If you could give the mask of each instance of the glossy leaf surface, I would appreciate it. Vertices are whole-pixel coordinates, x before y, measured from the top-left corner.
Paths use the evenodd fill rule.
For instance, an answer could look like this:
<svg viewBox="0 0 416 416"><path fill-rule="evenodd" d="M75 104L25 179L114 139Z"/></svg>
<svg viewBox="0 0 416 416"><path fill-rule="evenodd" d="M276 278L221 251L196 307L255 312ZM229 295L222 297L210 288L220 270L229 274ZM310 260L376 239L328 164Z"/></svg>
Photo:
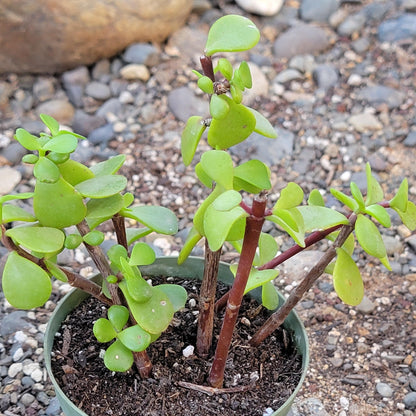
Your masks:
<svg viewBox="0 0 416 416"><path fill-rule="evenodd" d="M234 168L234 189L239 190L244 190L251 193L258 193L263 190L267 190L271 188L270 175L270 171L268 167L262 162L258 160L254 159L246 162Z"/></svg>
<svg viewBox="0 0 416 416"><path fill-rule="evenodd" d="M132 265L147 265L151 264L155 261L156 255L154 251L148 244L141 242L134 244L130 257L129 264Z"/></svg>
<svg viewBox="0 0 416 416"><path fill-rule="evenodd" d="M362 301L364 294L364 287L360 272L353 259L341 248L337 248L337 257L334 268L333 275L333 279L335 291L343 302L349 305L356 306Z"/></svg>
<svg viewBox="0 0 416 416"><path fill-rule="evenodd" d="M217 210L218 211L228 211L234 208L240 204L242 200L242 197L240 193L236 191L232 190L227 190L229 191L226 191L220 195L213 201L212 205L213 209Z"/></svg>
<svg viewBox="0 0 416 416"><path fill-rule="evenodd" d="M414 231L416 228L416 206L413 202L409 201L408 200L406 207L406 211L400 211L399 209L395 208L396 211L399 215L403 223L409 230Z"/></svg>
<svg viewBox="0 0 416 416"><path fill-rule="evenodd" d="M386 249L383 240L379 231L376 225L367 217L361 214L357 218L355 226L355 231L357 239L362 248L369 254L377 258L381 259L386 257Z"/></svg>
<svg viewBox="0 0 416 416"><path fill-rule="evenodd" d="M275 205L273 211L276 209L290 209L296 207L302 203L304 195L302 188L294 182L289 182L286 187L282 189L280 196Z"/></svg>
<svg viewBox="0 0 416 416"><path fill-rule="evenodd" d="M4 295L10 304L19 309L30 309L42 306L50 297L52 290L52 285L49 275L41 268L29 260L20 256L15 252L11 252L8 256L4 268L2 280L2 287Z"/></svg>
<svg viewBox="0 0 416 416"><path fill-rule="evenodd" d="M265 283L262 287L262 302L263 306L269 310L274 310L278 307L279 303L279 296L277 290L272 281Z"/></svg>
<svg viewBox="0 0 416 416"><path fill-rule="evenodd" d="M112 305L108 310L107 315L109 320L116 331L121 331L123 328L127 323L129 318L129 314L128 310L125 306L119 305Z"/></svg>
<svg viewBox="0 0 416 416"><path fill-rule="evenodd" d="M232 189L233 179L233 171L234 173L233 163L231 157L227 152L219 150L212 150L204 153L201 157L201 166L206 174L214 181L221 186L227 190Z"/></svg>
<svg viewBox="0 0 416 416"><path fill-rule="evenodd" d="M77 185L77 184L92 178L95 176L92 171L84 165L72 159L68 159L68 160L58 165L59 170L61 174L66 181L73 186Z"/></svg>
<svg viewBox="0 0 416 416"><path fill-rule="evenodd" d="M243 141L254 131L256 124L256 119L252 112L246 107L244 105L235 103L232 99L224 95L223 98L228 104L230 109L226 116L221 119L212 119L210 127L208 131L208 143L214 148L227 149Z"/></svg>
<svg viewBox="0 0 416 416"><path fill-rule="evenodd" d="M15 134L15 138L22 146L28 150L32 151L39 150L41 147L38 138L22 128L18 128Z"/></svg>
<svg viewBox="0 0 416 416"><path fill-rule="evenodd" d="M315 189L311 191L311 192L308 199L308 205L313 206L317 206L324 207L325 205L325 203L323 198L319 190Z"/></svg>
<svg viewBox="0 0 416 416"><path fill-rule="evenodd" d="M191 116L188 120L184 129L182 133L181 140L181 151L184 164L187 166L192 162L194 156L199 142L206 128L203 117L197 116Z"/></svg>
<svg viewBox="0 0 416 416"><path fill-rule="evenodd" d="M51 151L63 154L68 153L72 153L77 148L78 140L74 135L70 134L61 134L54 137L45 144L42 149L46 151Z"/></svg>
<svg viewBox="0 0 416 416"><path fill-rule="evenodd" d="M348 196L342 192L338 190L331 188L330 190L331 194L343 204L347 206L352 211L356 211L360 208L356 200Z"/></svg>
<svg viewBox="0 0 416 416"><path fill-rule="evenodd" d="M173 284L162 284L157 286L158 290L163 291L168 297L173 306L174 312L176 312L184 308L187 300L187 292L182 286Z"/></svg>
<svg viewBox="0 0 416 416"><path fill-rule="evenodd" d="M211 27L209 32L205 50L206 55L210 56L218 52L231 52L244 51L250 49L256 45L260 38L260 32L251 20L239 15L226 15L217 20Z"/></svg>
<svg viewBox="0 0 416 416"><path fill-rule="evenodd" d="M25 226L23 227L18 227L12 228L6 231L6 235L10 237L20 245L30 250L42 253L53 253L62 249L66 235L59 229L47 227Z"/></svg>
<svg viewBox="0 0 416 416"><path fill-rule="evenodd" d="M349 222L347 218L342 214L332 209L326 207L318 206L313 206L310 205L306 206L301 206L297 208L301 214L303 218L304 224L304 228L305 232L309 232L319 230L324 230L340 224L348 224Z"/></svg>
<svg viewBox="0 0 416 416"><path fill-rule="evenodd" d="M368 206L365 210L365 212L370 215L374 218L382 225L388 229L391 225L390 215L386 209L380 205L376 204Z"/></svg>
<svg viewBox="0 0 416 416"><path fill-rule="evenodd" d="M104 318L100 318L94 323L93 327L93 331L94 335L98 341L102 343L106 343L110 341L115 338L117 334L109 320L108 320Z"/></svg>
<svg viewBox="0 0 416 416"><path fill-rule="evenodd" d="M62 271L56 263L45 258L43 260L49 272L57 279L63 282L67 282L68 280L66 275L63 270Z"/></svg>
<svg viewBox="0 0 416 416"><path fill-rule="evenodd" d="M98 163L94 165L90 168L94 175L97 176L114 175L121 167L125 161L126 157L125 155L117 155L106 160Z"/></svg>
<svg viewBox="0 0 416 416"><path fill-rule="evenodd" d="M59 125L58 121L53 118L52 116L45 114L40 114L40 116L39 116L42 121L49 129L52 135L54 135L58 134L59 130Z"/></svg>
<svg viewBox="0 0 416 416"><path fill-rule="evenodd" d="M375 204L383 200L384 196L384 193L380 185L373 175L372 176L371 168L369 163L367 163L366 166L367 188L366 204L367 206Z"/></svg>
<svg viewBox="0 0 416 416"><path fill-rule="evenodd" d="M214 94L211 98L210 103L210 113L213 118L219 119L223 119L228 114L229 110L229 105L223 95L218 95Z"/></svg>
<svg viewBox="0 0 416 416"><path fill-rule="evenodd" d="M117 337L129 350L137 352L143 351L149 346L151 341L151 337L149 333L145 331L138 325L133 326L129 327L119 333Z"/></svg>
<svg viewBox="0 0 416 416"><path fill-rule="evenodd" d="M47 183L56 183L60 176L60 172L56 164L51 161L45 157L40 157L34 166L33 174L36 178L39 181Z"/></svg>
<svg viewBox="0 0 416 416"><path fill-rule="evenodd" d="M198 242L201 240L202 236L196 229L194 225L189 232L187 237L182 247L178 257L178 264L182 264L188 257L191 253L191 252Z"/></svg>
<svg viewBox="0 0 416 416"><path fill-rule="evenodd" d="M175 214L170 210L164 207L158 206L137 206L122 211L122 215L133 219L155 231L160 233L169 235L174 234L178 231L178 223Z"/></svg>
<svg viewBox="0 0 416 416"><path fill-rule="evenodd" d="M16 221L33 222L37 220L33 215L26 211L22 208L16 205L8 204L4 204L2 208L2 223L7 223Z"/></svg>
<svg viewBox="0 0 416 416"><path fill-rule="evenodd" d="M406 211L407 207L408 197L408 182L406 178L401 182L399 189L396 194L390 202L390 207L395 209L396 208L401 211Z"/></svg>
<svg viewBox="0 0 416 416"><path fill-rule="evenodd" d="M267 119L260 113L256 110L252 108L249 108L249 109L255 117L256 122L255 126L254 131L264 136L272 139L277 138L277 133L275 129Z"/></svg>
<svg viewBox="0 0 416 416"><path fill-rule="evenodd" d="M117 339L106 351L104 357L104 363L107 368L111 371L120 372L124 372L130 369L133 363L133 354L128 348L124 346L122 342Z"/></svg>
<svg viewBox="0 0 416 416"><path fill-rule="evenodd" d="M82 182L76 185L75 188L79 193L85 197L94 198L105 198L111 196L124 190L127 184L127 180L124 176L118 175L103 175Z"/></svg>

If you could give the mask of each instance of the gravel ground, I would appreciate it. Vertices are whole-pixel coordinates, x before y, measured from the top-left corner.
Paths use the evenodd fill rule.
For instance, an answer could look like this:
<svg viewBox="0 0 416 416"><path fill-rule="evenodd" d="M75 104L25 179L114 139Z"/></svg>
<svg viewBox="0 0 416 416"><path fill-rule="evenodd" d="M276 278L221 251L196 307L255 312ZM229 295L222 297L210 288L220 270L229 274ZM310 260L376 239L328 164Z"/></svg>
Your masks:
<svg viewBox="0 0 416 416"><path fill-rule="evenodd" d="M384 182L387 199L405 176L409 178L411 199L416 200L416 124L415 73L416 2L412 0L322 2L288 0L278 15L271 17L251 16L229 1L199 1L186 26L162 45L134 45L114 59L101 61L91 67L80 67L59 76L19 76L12 74L0 77L0 194L9 193L16 185L20 191L30 189L28 168L20 163L22 153L11 139L16 128L22 126L34 133L42 131L37 115L44 111L89 139L75 156L82 161L98 161L117 152L127 153L128 157L124 173L131 178L129 186L141 203L163 204L178 213L181 231L176 237L155 239L151 242L160 255L178 253L199 199L204 196L197 185L192 168L182 167L179 151L181 129L188 116L207 112L206 104L196 89L190 69L199 67L197 59L203 48L210 23L224 13L243 13L252 18L261 29L262 39L254 51L240 56L250 62L255 81L255 93L244 99L267 115L276 127L279 137L275 142L262 138L237 146L233 152L236 162L255 156L271 165L274 192L270 196L271 202L277 198L279 190L289 181L297 181L307 193L314 188L324 190L330 187L346 190L351 179L361 186L365 185L365 161L370 162L376 175ZM359 251L356 256L365 280L366 294L364 302L356 309L343 305L334 293L330 278L325 275L297 308L310 335L312 357L308 377L291 416L321 415L375 415L412 416L416 408L416 235L409 233L393 216L393 229L383 231L393 269L390 273ZM42 340L46 322L57 301L70 288L56 284L50 301L38 311L15 311L0 294L0 412L5 415L60 415L60 409L42 365ZM296 276L309 266L318 253L309 249L294 262L285 264L277 283L284 293L296 284ZM59 261L89 274L93 271L85 253L79 250L74 255L64 252ZM269 230L286 249L292 242L270 226ZM233 253L225 251L223 260L233 260ZM327 203L337 204L327 192ZM7 254L0 244L0 258Z"/></svg>

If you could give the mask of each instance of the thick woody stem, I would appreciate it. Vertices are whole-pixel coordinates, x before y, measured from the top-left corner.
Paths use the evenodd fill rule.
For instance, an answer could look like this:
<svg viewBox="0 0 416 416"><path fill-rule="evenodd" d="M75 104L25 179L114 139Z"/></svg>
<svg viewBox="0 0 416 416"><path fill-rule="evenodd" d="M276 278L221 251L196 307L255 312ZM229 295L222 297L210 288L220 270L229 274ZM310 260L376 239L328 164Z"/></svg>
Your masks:
<svg viewBox="0 0 416 416"><path fill-rule="evenodd" d="M217 279L221 250L213 252L209 247L207 240L205 242L205 262L204 273L200 291L198 324L197 335L197 341L196 346L198 355L203 358L207 358L212 343L213 331L214 309Z"/></svg>
<svg viewBox="0 0 416 416"><path fill-rule="evenodd" d="M245 234L240 259L237 270L236 275L228 300L222 327L217 345L213 363L208 380L211 386L217 388L221 388L223 384L226 361L231 343L233 333L237 320L239 311L257 247L264 219L264 213L266 205L266 199L262 197L253 201L253 214L247 218Z"/></svg>
<svg viewBox="0 0 416 416"><path fill-rule="evenodd" d="M250 341L250 345L256 347L277 329L284 321L303 296L312 286L317 279L321 276L328 265L336 256L336 249L342 246L350 234L353 230L357 216L353 214L349 218L350 224L346 225L343 225L334 243L325 253L315 265L306 275L300 283L291 293L281 308L274 312L257 332Z"/></svg>

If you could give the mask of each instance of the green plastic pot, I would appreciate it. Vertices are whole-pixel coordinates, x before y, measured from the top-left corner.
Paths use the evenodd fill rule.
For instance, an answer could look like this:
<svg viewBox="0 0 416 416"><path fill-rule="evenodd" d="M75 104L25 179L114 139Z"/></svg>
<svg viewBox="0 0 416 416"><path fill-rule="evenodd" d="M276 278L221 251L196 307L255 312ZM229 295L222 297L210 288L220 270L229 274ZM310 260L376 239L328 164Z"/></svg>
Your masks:
<svg viewBox="0 0 416 416"><path fill-rule="evenodd" d="M58 304L50 319L45 333L44 348L45 365L49 376L55 389L56 394L62 409L66 416L89 416L81 410L63 393L52 372L51 367L51 353L55 335L58 331L62 323L70 312L76 308L81 302L89 296L84 292L76 288L66 295ZM147 266L141 268L142 272L149 277L162 275L195 279L201 280L203 274L204 262L202 258L192 257L188 258L186 262L179 266L176 257L163 257L157 259L154 264ZM293 331L294 337L298 350L302 357L302 373L301 378L295 390L286 402L278 409L270 416L285 416L289 411L297 394L298 393L305 378L309 360L309 350L307 334L301 321L295 311L292 311L284 323L285 328ZM219 280L226 284L231 285L234 279L229 269L229 265L225 263L221 263L219 269ZM261 288L250 293L256 300L261 301ZM281 294L279 294L281 303L282 304L284 300ZM93 278L99 280L102 278L98 275Z"/></svg>

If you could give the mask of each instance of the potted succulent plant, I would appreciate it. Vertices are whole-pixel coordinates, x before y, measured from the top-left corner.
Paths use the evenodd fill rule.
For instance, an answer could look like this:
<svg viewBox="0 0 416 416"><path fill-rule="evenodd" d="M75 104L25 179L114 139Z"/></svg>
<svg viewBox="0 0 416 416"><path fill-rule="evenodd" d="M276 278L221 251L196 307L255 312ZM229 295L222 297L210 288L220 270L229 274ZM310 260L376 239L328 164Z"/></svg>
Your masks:
<svg viewBox="0 0 416 416"><path fill-rule="evenodd" d="M253 22L242 16L230 15L219 19L210 29L204 55L201 59L202 73L194 71L200 88L209 98L210 117L192 116L183 130L181 150L185 165L191 165L205 131L211 149L203 153L194 168L198 179L212 192L200 205L193 219L193 224L178 259L156 260L153 250L145 243L136 241L152 232L174 234L178 230L175 215L164 207L132 206L135 196L125 191L127 179L118 173L125 157L121 155L89 167L69 159L82 136L60 129L57 122L49 116L40 116L50 132L36 137L19 128L15 137L30 153L23 160L34 165L33 172L36 182L34 192L0 197L0 215L2 219L2 242L11 251L5 265L2 282L5 296L13 306L28 309L43 305L51 294L51 277L65 281L108 306L107 313L90 323L97 341L107 343L103 359L110 378L116 372L132 372L131 367L145 380L152 375L152 362L147 351L160 343L167 358L172 350L168 337L175 313L187 306L187 293L180 284L154 284L153 279L162 274L185 279L198 277L202 280L199 294L198 321L193 343L182 359L188 369L200 361L207 373L177 383L182 390L215 397L216 405L203 414L259 414L286 415L295 396L289 391L286 404L270 398L253 409L240 396L258 392L257 381L263 377L263 364L244 379L242 375L224 385L224 377L233 365L234 352L230 355L236 324L243 322L252 329L243 348L253 354L276 333L285 320L302 357L302 372L294 388L295 394L303 380L308 360L307 339L302 326L292 309L323 272L332 273L335 291L343 301L351 305L358 305L363 298L364 287L359 270L352 257L355 242L389 268L386 250L376 224L390 227L390 209L397 212L405 225L412 230L416 228L416 205L408 200L407 183L405 178L395 196L386 202L382 188L366 165L367 191L364 197L356 183L350 183L351 196L331 188L331 194L347 207L347 215L326 207L319 190L312 191L304 204L305 194L296 183L288 183L273 206L268 205L267 194L271 187L269 166L256 159L235 166L227 150L255 132L275 140L275 129L259 112L242 104L244 90L252 87L250 70L246 61L233 65L223 54L249 50L258 42L260 34ZM281 263L325 238L333 242L318 262L304 275L286 300L279 295L273 283ZM90 280L59 266L56 261L57 254L65 248L74 249L83 243L100 272L101 280ZM190 396L176 392L160 399L160 407L145 414L196 414ZM295 245L281 254L274 238L261 230L265 221L270 221L293 238ZM52 337L70 310L80 302L79 292L68 295L67 305L57 307L58 320L48 326ZM247 293L252 293L261 305L251 317L258 325L252 325L250 319L239 319L239 311ZM108 219L112 221L117 241L105 254L100 246L105 237L99 226ZM219 262L223 244L232 245L240 254L238 263L228 266ZM201 239L205 239L205 261L188 258L195 246ZM84 411L63 398L63 409L69 415L85 415ZM26 212L15 203L20 199L33 199L33 213ZM276 353L269 345L261 355L263 362L276 360ZM182 410L166 409L166 401L188 402ZM144 401L158 401L157 394L151 399L137 397L135 405L144 413ZM219 298L217 277L230 286ZM214 334L214 316L222 316L221 330ZM263 322L257 322L260 308L271 311ZM47 339L44 347L48 358L52 349L52 341ZM125 228L127 218L141 225L131 229ZM236 400L229 397L233 394L240 395Z"/></svg>

